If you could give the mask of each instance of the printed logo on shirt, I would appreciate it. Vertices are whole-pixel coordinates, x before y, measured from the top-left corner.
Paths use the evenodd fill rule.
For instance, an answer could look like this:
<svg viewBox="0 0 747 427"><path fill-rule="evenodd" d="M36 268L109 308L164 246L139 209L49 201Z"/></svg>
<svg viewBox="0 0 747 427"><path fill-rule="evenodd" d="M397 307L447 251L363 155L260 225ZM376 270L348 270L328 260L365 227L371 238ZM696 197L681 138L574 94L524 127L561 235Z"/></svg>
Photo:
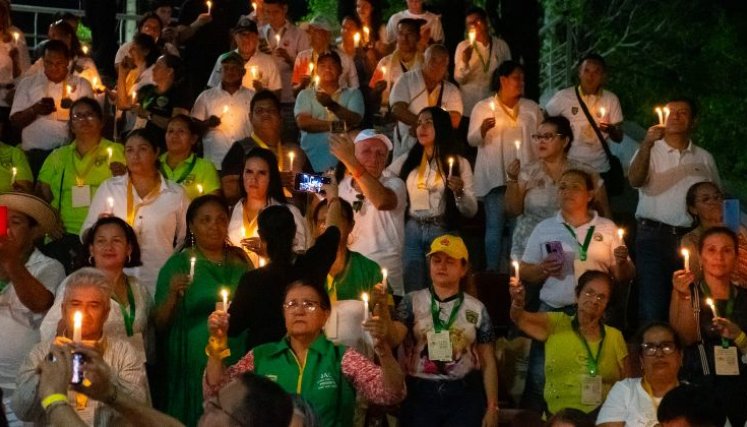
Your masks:
<svg viewBox="0 0 747 427"><path fill-rule="evenodd" d="M478 313L472 310L467 309L465 312L466 321L474 325L476 325L478 320Z"/></svg>
<svg viewBox="0 0 747 427"><path fill-rule="evenodd" d="M601 242L603 241L603 235L600 233L594 233L593 238L594 241Z"/></svg>
<svg viewBox="0 0 747 427"><path fill-rule="evenodd" d="M572 115L576 115L578 112L579 108L574 106L574 107L571 108Z"/></svg>
<svg viewBox="0 0 747 427"><path fill-rule="evenodd" d="M193 174L191 174L187 176L183 182L184 185L190 185L194 183L195 181L195 175Z"/></svg>
<svg viewBox="0 0 747 427"><path fill-rule="evenodd" d="M169 103L169 99L167 97L163 96L160 96L156 98L156 105L161 108L165 107Z"/></svg>
<svg viewBox="0 0 747 427"><path fill-rule="evenodd" d="M273 375L269 374L270 375L266 375L266 379L267 378L274 382L277 382L278 378L278 376L277 375Z"/></svg>
<svg viewBox="0 0 747 427"><path fill-rule="evenodd" d="M95 158L95 166L98 167L102 166L104 163L108 161L108 155L101 155Z"/></svg>
<svg viewBox="0 0 747 427"><path fill-rule="evenodd" d="M316 382L316 386L315 387L317 390L334 389L338 387L337 383L332 375L328 372L323 372L319 377Z"/></svg>

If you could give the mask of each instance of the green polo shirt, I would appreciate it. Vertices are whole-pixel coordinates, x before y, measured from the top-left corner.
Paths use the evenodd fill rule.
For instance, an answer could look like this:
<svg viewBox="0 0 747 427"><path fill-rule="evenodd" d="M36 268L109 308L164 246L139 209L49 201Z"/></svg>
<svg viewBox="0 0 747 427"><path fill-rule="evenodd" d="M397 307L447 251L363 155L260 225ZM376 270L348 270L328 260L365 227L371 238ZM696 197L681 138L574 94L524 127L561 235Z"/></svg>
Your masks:
<svg viewBox="0 0 747 427"><path fill-rule="evenodd" d="M309 403L324 427L346 427L352 425L355 402L355 392L353 386L342 374L342 359L347 347L334 345L322 333L311 345L308 350L304 367L302 368L291 348L287 337L278 342L261 345L253 349L255 369L255 373L265 376L276 382L288 393L299 394Z"/></svg>
<svg viewBox="0 0 747 427"><path fill-rule="evenodd" d="M335 294L336 300L356 300L360 299L363 292L372 293L374 285L381 282L383 278L380 266L374 261L355 251L348 251L348 258L345 267L338 275L334 277L331 284L328 283L328 291L331 297Z"/></svg>
<svg viewBox="0 0 747 427"><path fill-rule="evenodd" d="M209 161L197 156L193 153L186 159L178 164L176 168L172 170L166 162L167 154L166 152L159 157L160 166L160 170L166 178L179 184L184 188L189 199L192 200L202 194L208 194L220 189L221 185L219 176L213 164ZM202 193L200 193L198 185L202 185Z"/></svg>
<svg viewBox="0 0 747 427"><path fill-rule="evenodd" d="M16 147L10 146L0 141L0 193L5 192L12 191L12 187L11 183L12 177L12 168L15 167L17 172L16 177L16 181L28 181L33 183L34 179L28 162L22 150Z"/></svg>
<svg viewBox="0 0 747 427"><path fill-rule="evenodd" d="M73 187L80 185L89 186L91 201L101 182L113 177L109 166L108 148L112 149L111 161L126 164L123 145L103 138L97 146L81 157L76 149L76 141L55 149L46 159L39 173L38 180L48 185L52 192L53 198L50 204L60 212L65 232L78 235L89 210L88 206L73 207Z"/></svg>

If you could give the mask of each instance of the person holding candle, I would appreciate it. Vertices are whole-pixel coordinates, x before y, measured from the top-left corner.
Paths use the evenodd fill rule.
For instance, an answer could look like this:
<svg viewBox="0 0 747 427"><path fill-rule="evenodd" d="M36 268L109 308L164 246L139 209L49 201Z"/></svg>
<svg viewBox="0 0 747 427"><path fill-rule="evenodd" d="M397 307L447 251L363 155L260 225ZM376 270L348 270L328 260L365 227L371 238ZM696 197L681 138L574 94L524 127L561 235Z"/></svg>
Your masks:
<svg viewBox="0 0 747 427"><path fill-rule="evenodd" d="M715 161L709 152L694 144L691 137L697 112L695 101L685 98L674 98L666 104L671 113L665 126L655 125L649 128L630 164L629 179L631 186L639 190L639 200L635 215L637 220L636 252L640 286L639 305L639 321L666 320L670 301L671 291L670 286L672 273L681 267L680 245L682 237L692 229L693 221L683 201L689 188L694 184L703 181L711 181L720 187L719 172Z"/></svg>
<svg viewBox="0 0 747 427"><path fill-rule="evenodd" d="M193 199L186 214L191 246L171 256L160 270L155 296L154 320L160 344L158 348L158 381L154 381L154 397L156 407L181 420L187 425L195 425L202 412L201 378L205 365L205 354L202 346L194 344L208 341L208 330L204 319L215 309L217 301L222 303L221 290L227 290L230 296L234 295L240 278L251 266L243 251L227 244L228 221L229 217L228 207L219 196L207 195ZM241 336L230 340L229 346L234 356L231 360L237 360L245 351L243 345L245 338ZM193 278L188 276L189 262L192 257L196 258Z"/></svg>
<svg viewBox="0 0 747 427"><path fill-rule="evenodd" d="M19 147L12 146L0 141L0 159L4 159L0 164L0 193L16 191L31 193L34 187L34 179L27 159L23 151Z"/></svg>
<svg viewBox="0 0 747 427"><path fill-rule="evenodd" d="M10 1L1 1L0 6L0 139L8 140L9 132L9 115L11 104L8 97L15 86L15 79L20 76L28 69L30 62L28 49L24 32L12 25Z"/></svg>
<svg viewBox="0 0 747 427"><path fill-rule="evenodd" d="M381 16L382 12L380 3L373 0L356 0L355 5L355 12L356 16L360 22L362 31L362 43L366 46L373 47L378 58L382 57L389 53L386 38L386 26L382 21ZM344 3L341 1L338 6Z"/></svg>
<svg viewBox="0 0 747 427"><path fill-rule="evenodd" d="M424 10L424 0L406 0L407 8L404 10L393 14L389 19L386 26L386 42L391 45L396 41L397 33L397 25L403 18L416 19L426 21L420 30L419 50L422 52L431 44L444 42L444 33L441 21L441 17L429 11Z"/></svg>
<svg viewBox="0 0 747 427"><path fill-rule="evenodd" d="M466 159L458 155L457 150L453 143L453 134L449 114L440 108L428 106L419 113L416 130L418 142L408 153L394 159L388 170L400 177L406 184L409 204L408 211L408 218L405 225L405 242L403 259L405 291L410 292L427 287L430 283L425 254L429 251L432 241L439 236L458 229L461 217L470 218L477 213L477 200L474 193L471 167Z"/></svg>
<svg viewBox="0 0 747 427"><path fill-rule="evenodd" d="M696 276L693 271L678 270L674 272L672 280L673 286L669 314L672 325L682 338L685 345L684 377L692 382L713 386L715 395L724 405L724 410L732 425L743 425L747 419L747 396L735 391L747 388L747 369L744 362L747 351L747 338L743 331L747 329L747 291L731 282L737 263L738 237L734 232L724 226L715 226L704 231L699 240L698 249L701 267L701 276ZM706 304L710 298L712 305Z"/></svg>
<svg viewBox="0 0 747 427"><path fill-rule="evenodd" d="M301 146L309 160L314 171L323 172L336 166L338 161L330 151L328 142L331 128L334 122L341 121L345 122L345 129L353 129L357 127L362 119L365 109L363 98L360 90L341 86L339 78L343 70L340 56L335 51L320 54L316 62L317 75L319 79L318 87L304 89L298 95L294 111L299 129L301 129Z"/></svg>
<svg viewBox="0 0 747 427"><path fill-rule="evenodd" d="M135 231L141 248L143 265L130 271L147 288L151 295L155 294L156 278L160 269L173 252L175 246L179 246L184 240L186 229L184 213L189 202L181 186L165 179L158 171L158 148L145 130L136 130L129 133L124 145L128 174L111 178L102 183L94 196L81 230L82 237L102 215L116 216L126 221ZM113 200L111 206L108 199Z"/></svg>
<svg viewBox="0 0 747 427"><path fill-rule="evenodd" d="M223 360L226 336L231 316L221 311L212 312L208 321L212 337L205 350L209 355L203 384L206 397L215 396L222 386L243 372L252 372L272 378L287 392L301 395L313 408L322 426L331 427L352 425L356 393L377 404L390 405L400 402L405 396L404 376L392 353L391 346L384 335L374 335L374 344L379 366L352 348L335 345L326 338L322 329L330 314L331 305L329 297L321 286L300 280L291 283L284 292L282 306L273 308L282 311L288 333L286 337L254 348L237 363L227 368Z"/></svg>
<svg viewBox="0 0 747 427"><path fill-rule="evenodd" d="M210 161L198 156L193 151L200 134L200 130L195 120L188 116L180 114L169 119L166 131L166 141L167 151L159 157L160 171L166 179L175 182L183 187L187 196L191 200L204 194L216 194L220 192L220 181L217 173L213 165Z"/></svg>
<svg viewBox="0 0 747 427"><path fill-rule="evenodd" d="M143 127L143 120L137 117L138 103L137 91L144 85L153 83L153 67L160 54L153 39L149 34L137 33L133 38L126 56L117 64L116 99L116 108L122 111L122 116L118 125L121 129L118 136L123 135L137 125L139 127Z"/></svg>
<svg viewBox="0 0 747 427"><path fill-rule="evenodd" d="M42 408L50 405L53 400L68 402L76 408L83 421L88 425L115 426L124 422L122 415L104 402L92 401L71 387L67 389L67 394L54 395L54 399L41 395L39 388L39 375L38 366L47 358L55 345L72 344L71 338L79 335L82 340L78 345L98 354L111 368L110 377L117 392L143 404L148 402L148 382L145 370L145 359L126 339L108 335L104 330L104 325L110 311L111 285L109 277L103 272L90 267L78 270L67 279L67 285L63 295L61 309L64 326L60 335L52 339L43 341L33 347L19 369L16 379L18 387L11 401L11 407L20 420L32 422L36 425L48 425L48 413ZM76 311L81 317L80 329L76 331L74 320Z"/></svg>
<svg viewBox="0 0 747 427"><path fill-rule="evenodd" d="M169 23L163 21L160 15L155 10L144 13L137 22L137 34L142 34L150 36L155 43L156 58L162 54L167 53L179 56L179 49L170 41L161 36L164 34L164 29ZM115 67L118 67L129 56L131 59L131 47L136 41L134 36L132 40L121 44L116 53L114 60Z"/></svg>
<svg viewBox="0 0 747 427"><path fill-rule="evenodd" d="M667 393L679 385L678 375L682 364L683 353L682 344L677 333L668 323L652 322L641 329L636 338L636 343L639 350L639 359L643 374L641 378L627 378L617 382L609 392L596 420L598 427L648 426L657 424L657 410L662 399Z"/></svg>
<svg viewBox="0 0 747 427"><path fill-rule="evenodd" d="M529 137L542 121L542 114L538 104L523 97L524 89L524 68L519 63L509 60L501 63L494 73L493 83L496 95L478 101L471 111L467 139L470 145L477 148L477 156L475 166L475 194L483 199L485 208L486 226L485 237L486 269L497 271L501 268L504 228L506 224L507 194L516 177L510 173L509 166L527 165L535 159L536 153L531 144ZM520 141L519 149L513 145L515 141Z"/></svg>

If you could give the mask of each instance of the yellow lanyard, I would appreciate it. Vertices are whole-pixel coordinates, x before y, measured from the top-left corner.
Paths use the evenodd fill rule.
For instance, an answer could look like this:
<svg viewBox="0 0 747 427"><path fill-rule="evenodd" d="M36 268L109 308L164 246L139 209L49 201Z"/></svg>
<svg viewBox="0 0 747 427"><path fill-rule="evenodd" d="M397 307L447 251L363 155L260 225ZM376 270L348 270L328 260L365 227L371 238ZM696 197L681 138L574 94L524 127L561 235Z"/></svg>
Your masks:
<svg viewBox="0 0 747 427"><path fill-rule="evenodd" d="M418 168L417 181L417 188L421 190L428 190L426 171L430 172L429 162L426 154L424 150L421 162ZM444 180L443 179L440 172L440 167L437 166L436 176L434 180L434 187ZM430 173L427 174L430 175Z"/></svg>
<svg viewBox="0 0 747 427"><path fill-rule="evenodd" d="M160 194L160 181L156 186L145 198L143 198L141 203L134 203L134 199L133 186L131 180L128 180L127 197L127 223L134 228L135 216L141 207L150 203L156 199Z"/></svg>
<svg viewBox="0 0 747 427"><path fill-rule="evenodd" d="M257 227L257 216L249 222L248 217L248 209L245 210L242 204L242 218L244 227L244 231L245 235L241 238L251 237L256 233Z"/></svg>
<svg viewBox="0 0 747 427"><path fill-rule="evenodd" d="M506 115L510 119L512 126L516 126L518 118L520 111L520 104L518 103L513 109L509 109L508 107L504 105L497 95L495 97L498 104L502 110Z"/></svg>
<svg viewBox="0 0 747 427"><path fill-rule="evenodd" d="M335 281L333 277L333 276L328 274L327 277L327 289L331 304L333 307L336 303L337 301L337 291Z"/></svg>
<svg viewBox="0 0 747 427"><path fill-rule="evenodd" d="M654 409L654 413L657 413L659 404L657 402L654 396L652 388L648 382L646 381L645 377L641 377L641 382L642 386L647 393L651 399ZM679 382L676 384L679 385Z"/></svg>
<svg viewBox="0 0 747 427"><path fill-rule="evenodd" d="M81 173L78 168L76 164L75 158L75 154L76 148L73 146L71 156L71 161L75 174L75 180L77 186L84 186L86 178L96 163L96 158L100 150L101 145L97 143L97 147L82 157L81 158L81 162L85 157L86 155L91 154L91 158L88 164Z"/></svg>
<svg viewBox="0 0 747 427"><path fill-rule="evenodd" d="M284 158L282 144L281 142L278 142L276 150L274 150L266 143L259 138L256 134L252 133L251 138L255 143L258 146L262 148L267 149L271 151L276 151L276 154L278 162L278 169L282 171L284 168Z"/></svg>

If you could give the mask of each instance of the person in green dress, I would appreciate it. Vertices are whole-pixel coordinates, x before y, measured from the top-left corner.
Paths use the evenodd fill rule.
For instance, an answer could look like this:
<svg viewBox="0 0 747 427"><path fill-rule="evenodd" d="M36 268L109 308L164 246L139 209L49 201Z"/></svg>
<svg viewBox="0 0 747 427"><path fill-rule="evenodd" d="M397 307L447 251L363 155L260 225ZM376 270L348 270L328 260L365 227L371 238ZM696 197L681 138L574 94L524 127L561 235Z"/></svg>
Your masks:
<svg viewBox="0 0 747 427"><path fill-rule="evenodd" d="M157 330L159 359L154 384L154 399L157 408L179 419L188 426L195 426L203 411L202 377L206 364L205 350L200 343L207 342L209 335L206 319L216 308L216 303L222 300L221 291L226 290L229 296L234 294L240 277L253 267L241 249L227 245L228 209L222 198L214 195L205 195L193 200L187 211L186 217L192 244L170 257L159 273L155 297L154 322ZM229 340L230 360L237 360L247 351L244 347L245 337L241 334Z"/></svg>

